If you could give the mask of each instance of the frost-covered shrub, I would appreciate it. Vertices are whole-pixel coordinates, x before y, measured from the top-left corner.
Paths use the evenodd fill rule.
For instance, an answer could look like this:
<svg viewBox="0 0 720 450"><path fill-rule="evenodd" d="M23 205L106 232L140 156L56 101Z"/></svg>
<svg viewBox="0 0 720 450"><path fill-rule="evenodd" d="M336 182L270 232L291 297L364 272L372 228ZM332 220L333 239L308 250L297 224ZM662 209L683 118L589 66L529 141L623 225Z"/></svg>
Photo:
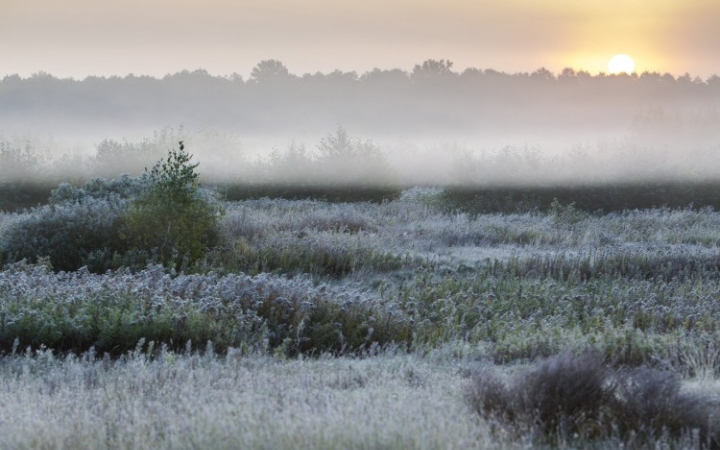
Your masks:
<svg viewBox="0 0 720 450"><path fill-rule="evenodd" d="M318 285L308 278L289 279L266 274L253 277L241 274L225 275L172 275L161 266L152 266L134 274L127 271L98 275L82 270L71 273L53 273L44 266L19 263L0 273L0 351L10 352L16 338L20 347L44 345L58 351L84 352L93 347L100 354L107 352L118 356L134 348L141 339L167 344L171 349L183 349L188 341L203 346L209 341L221 352L229 347L286 354L356 353L391 344L408 344L412 336L410 323L383 301L359 290Z"/></svg>
<svg viewBox="0 0 720 450"><path fill-rule="evenodd" d="M98 272L123 266L144 267L150 255L131 250L120 237L122 218L129 199L147 190L148 183L145 179L123 176L115 180L93 179L81 186L76 186L66 183L60 185L51 192L48 205L35 208L10 226L0 244L5 261L12 262L24 259L34 262L41 258L47 258L55 270L71 271L87 265L91 271Z"/></svg>
<svg viewBox="0 0 720 450"><path fill-rule="evenodd" d="M110 199L85 198L38 207L12 224L7 231L1 243L6 260L11 262L25 259L34 262L43 257L48 257L52 266L56 270L70 271L75 270L89 263L89 258L92 254L100 251L110 254L124 250L125 246L119 236L121 221L121 215L126 206L126 201L118 197ZM90 267L94 270L101 270L103 267Z"/></svg>
<svg viewBox="0 0 720 450"><path fill-rule="evenodd" d="M89 198L104 200L111 200L116 198L125 199L131 198L139 195L148 188L148 184L146 180L142 178L134 178L127 175L123 175L116 179L95 178L90 180L83 185L78 187L68 183L62 183L50 193L49 204L59 204L69 202L75 202L84 201Z"/></svg>
<svg viewBox="0 0 720 450"><path fill-rule="evenodd" d="M628 370L614 370L606 366L599 354L591 351L577 356L568 352L542 361L530 370L502 378L488 369L477 371L467 389L466 400L481 416L515 434L532 436L537 443L555 446L563 443L576 444L569 447L592 447L591 442L615 439L643 448L655 440L679 441L696 432L698 441L710 448L718 448L717 416L711 401L698 395L681 391L679 379L671 373L645 367Z"/></svg>

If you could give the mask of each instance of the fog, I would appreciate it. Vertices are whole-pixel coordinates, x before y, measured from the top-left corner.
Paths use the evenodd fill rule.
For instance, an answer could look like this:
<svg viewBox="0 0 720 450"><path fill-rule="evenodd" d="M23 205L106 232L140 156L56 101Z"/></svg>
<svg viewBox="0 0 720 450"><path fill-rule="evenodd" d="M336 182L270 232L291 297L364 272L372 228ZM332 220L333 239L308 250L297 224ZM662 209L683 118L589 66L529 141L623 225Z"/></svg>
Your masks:
<svg viewBox="0 0 720 450"><path fill-rule="evenodd" d="M122 173L139 174L183 140L205 182L292 183L334 182L358 184L387 183L406 185L614 183L654 179L703 180L720 178L720 77L701 78L658 73L597 75L567 69L557 74L541 68L533 73L504 73L489 69L454 70L451 61L427 60L410 71L378 69L366 73L340 72L294 75L278 60L264 60L257 65L249 78L212 76L202 70L181 72L163 77L89 77L83 80L61 79L42 73L26 78L11 75L0 80L0 175L4 181L34 178L79 180L94 176L113 177Z"/></svg>

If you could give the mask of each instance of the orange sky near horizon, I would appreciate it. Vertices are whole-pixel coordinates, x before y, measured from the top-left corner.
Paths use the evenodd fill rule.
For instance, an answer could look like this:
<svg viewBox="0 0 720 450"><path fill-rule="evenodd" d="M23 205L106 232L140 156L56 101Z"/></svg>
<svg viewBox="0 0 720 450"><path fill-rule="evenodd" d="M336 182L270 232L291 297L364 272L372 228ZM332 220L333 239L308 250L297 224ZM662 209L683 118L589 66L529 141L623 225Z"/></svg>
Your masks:
<svg viewBox="0 0 720 450"><path fill-rule="evenodd" d="M365 0L361 2L340 0L203 0L110 0L0 0L0 76L17 73L23 76L42 71L61 77L83 78L89 75L158 75L202 68L219 75L238 73L247 77L253 66L263 59L279 59L295 74L338 69L362 73L376 67L409 69L429 58L453 60L456 70L472 67L510 72L531 72L543 66L556 73L567 67L594 73L607 70L607 62L617 52L633 56L637 72L655 71L706 77L720 72L720 2L713 0L511 0L502 3L464 0Z"/></svg>

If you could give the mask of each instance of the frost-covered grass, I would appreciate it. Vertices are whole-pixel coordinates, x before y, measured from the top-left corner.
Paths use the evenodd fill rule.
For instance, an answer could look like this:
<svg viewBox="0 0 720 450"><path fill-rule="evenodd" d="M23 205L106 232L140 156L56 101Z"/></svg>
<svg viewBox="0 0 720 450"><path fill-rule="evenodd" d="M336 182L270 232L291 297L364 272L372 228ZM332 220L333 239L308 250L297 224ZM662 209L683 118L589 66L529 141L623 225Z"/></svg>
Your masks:
<svg viewBox="0 0 720 450"><path fill-rule="evenodd" d="M17 336L22 347L44 345L65 351L85 351L94 345L98 351L118 354L134 347L140 337L181 348L188 339L199 344L211 339L218 349L247 346L285 354L364 351L394 343L409 350L423 350L457 340L483 346L495 361L504 362L551 355L568 348L594 346L618 360L634 364L651 361L680 336L699 340L714 338L718 333L720 261L718 247L720 214L707 210L657 210L571 217L560 212L493 215L444 214L432 206L432 194L419 194L383 204L338 204L310 201L261 200L227 203L221 225L223 246L210 251L206 259L192 268L197 274L173 276L156 267L139 272L53 274L40 266L17 266L2 273L0 295L2 348L8 350ZM19 219L14 215L3 215L0 224L11 224Z"/></svg>
<svg viewBox="0 0 720 450"><path fill-rule="evenodd" d="M38 423L36 411L48 411L57 400L86 409L83 394L108 406L94 415L64 414L49 419L48 434L9 433L9 448L43 448L43 442L67 442L66 449L88 441L87 448L151 446L163 448L204 447L424 448L515 447L537 443L532 433L516 437L491 429L462 402L462 388L475 363L497 364L501 373L555 355L592 348L612 368L648 366L682 375L688 389L718 393L720 325L720 212L662 209L594 215L556 204L546 212L483 215L449 214L436 207L437 192L417 191L392 202L343 204L312 201L258 200L226 203L220 225L221 244L181 275L156 266L136 271L54 273L45 257L39 264L7 265L0 274L0 346L5 353L0 370L13 371L0 392L34 399L21 408L23 421L0 420L0 428L19 431ZM35 213L31 211L18 215L0 214L0 243L11 227ZM132 372L151 386L164 382L160 388L142 388L129 379ZM74 356L94 350L99 362ZM80 386L95 373L102 382ZM119 422L128 426L127 434L110 424ZM20 356L28 345L37 356ZM217 356L204 353L208 340ZM68 400L71 391L81 392L76 400ZM331 384L345 385L335 393Z"/></svg>
<svg viewBox="0 0 720 450"><path fill-rule="evenodd" d="M704 442L689 429L678 428L669 433L634 435L611 429L598 440L594 436L602 425L594 426L592 421L606 419L581 415L597 400L585 394L595 389L593 382L611 374L599 364L589 365L562 358L559 364L552 360L529 366L494 366L469 358L450 357L441 349L429 356L383 353L370 358L283 359L231 351L226 356L159 350L153 358L133 350L120 359L96 359L94 354L60 357L47 350L6 355L0 362L0 448L23 449L250 449L341 448L364 449L528 449L551 440L553 448L700 448ZM667 372L651 371L653 379L637 378L648 395L628 404L630 398L617 396L616 414L628 414L634 418L651 418L658 410L666 421L690 412L700 415L717 413L718 383L685 381L679 393ZM541 405L550 417L582 419L567 425L578 427L576 435L542 433L543 427L552 429L558 422L534 422L534 411L511 401L528 387L529 402L555 395L575 395L560 401L565 409L556 412L550 403ZM655 388L669 389L673 400L683 400L682 410L668 409L665 397L652 397ZM506 415L491 413L499 407L518 414L518 420L509 422ZM648 368L628 372L629 376L641 375ZM662 425L648 420L647 425L659 430ZM561 392L547 390L561 382ZM711 416L711 431L716 423L716 416ZM649 401L650 408L635 408Z"/></svg>
<svg viewBox="0 0 720 450"><path fill-rule="evenodd" d="M0 273L0 350L10 351L11 347L42 346L64 352L83 352L93 348L99 353L122 354L142 340L167 345L174 349L183 348L187 342L205 343L211 340L219 352L233 346L248 351L278 352L289 355L301 353L316 354L327 352L339 353L367 351L395 343L403 345L411 339L411 328L408 318L392 312L393 307L377 297L358 290L333 288L326 285L317 286L308 278L290 279L264 274L253 277L242 275L170 275L159 265L134 274L126 271L96 275L83 270L72 273L55 273L40 265L26 266L21 264Z"/></svg>
<svg viewBox="0 0 720 450"><path fill-rule="evenodd" d="M489 436L487 426L470 411L462 396L464 379L456 367L435 364L409 356L382 356L361 360L346 359L294 360L284 361L258 356L230 355L226 358L162 352L153 361L137 353L118 361L54 357L47 351L36 355L4 357L0 365L0 448L17 449L287 449L309 448L326 449L350 448L357 449L448 449L501 448Z"/></svg>

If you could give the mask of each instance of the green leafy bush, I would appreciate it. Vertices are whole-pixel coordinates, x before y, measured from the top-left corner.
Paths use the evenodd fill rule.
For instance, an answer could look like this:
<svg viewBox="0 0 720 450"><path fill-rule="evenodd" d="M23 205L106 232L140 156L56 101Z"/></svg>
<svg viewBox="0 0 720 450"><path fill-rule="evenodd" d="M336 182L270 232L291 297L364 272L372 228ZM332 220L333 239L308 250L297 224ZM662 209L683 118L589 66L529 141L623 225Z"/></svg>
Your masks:
<svg viewBox="0 0 720 450"><path fill-rule="evenodd" d="M198 188L198 175L195 170L198 164L190 164L191 155L187 154L181 140L179 150L171 150L167 158L157 163L144 177L148 185L148 189L135 198L130 204L123 217L124 225L122 236L132 249L153 252L162 264L178 269L187 264L192 264L203 256L206 249L218 244L218 222L221 215L221 209L211 197L200 192Z"/></svg>

